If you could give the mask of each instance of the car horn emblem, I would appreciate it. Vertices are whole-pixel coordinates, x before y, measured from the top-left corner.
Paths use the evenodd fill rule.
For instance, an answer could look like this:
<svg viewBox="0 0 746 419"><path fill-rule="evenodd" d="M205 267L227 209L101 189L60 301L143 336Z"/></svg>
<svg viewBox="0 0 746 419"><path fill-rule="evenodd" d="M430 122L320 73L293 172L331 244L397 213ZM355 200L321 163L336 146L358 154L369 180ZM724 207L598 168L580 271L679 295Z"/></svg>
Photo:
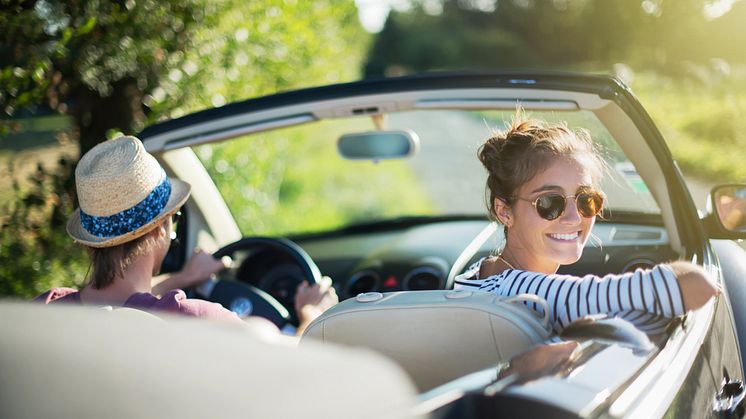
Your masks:
<svg viewBox="0 0 746 419"><path fill-rule="evenodd" d="M248 317L252 312L253 308L253 304L248 298L244 297L240 297L233 300L230 305L230 310L235 313L241 318Z"/></svg>

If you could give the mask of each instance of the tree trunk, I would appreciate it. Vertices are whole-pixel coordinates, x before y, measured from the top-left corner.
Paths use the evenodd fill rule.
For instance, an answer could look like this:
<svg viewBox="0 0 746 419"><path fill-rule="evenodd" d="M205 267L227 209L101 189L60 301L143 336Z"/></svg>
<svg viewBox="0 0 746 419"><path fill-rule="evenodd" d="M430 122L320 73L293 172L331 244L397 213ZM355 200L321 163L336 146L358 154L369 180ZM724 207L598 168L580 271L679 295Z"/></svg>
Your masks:
<svg viewBox="0 0 746 419"><path fill-rule="evenodd" d="M142 103L143 94L137 86L136 80L130 78L116 81L111 85L112 91L110 95L103 97L97 92L82 86L72 95L73 117L79 130L80 152L81 156L97 144L106 140L108 131L114 127L125 134L133 134L141 127L145 120Z"/></svg>

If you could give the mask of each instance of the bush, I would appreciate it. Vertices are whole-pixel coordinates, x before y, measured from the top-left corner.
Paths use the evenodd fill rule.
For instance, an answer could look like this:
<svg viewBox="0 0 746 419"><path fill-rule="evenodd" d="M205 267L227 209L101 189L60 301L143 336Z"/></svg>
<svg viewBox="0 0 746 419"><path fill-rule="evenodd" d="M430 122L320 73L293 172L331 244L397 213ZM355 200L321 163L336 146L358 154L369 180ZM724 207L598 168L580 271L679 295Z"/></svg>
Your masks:
<svg viewBox="0 0 746 419"><path fill-rule="evenodd" d="M65 231L65 225L69 216L74 209L74 162L67 158L60 158L55 168L51 171L38 164L36 170L28 180L28 188L22 188L17 178L13 173L13 166L9 164L9 171L13 178L12 199L0 207L0 295L14 296L24 298L31 298L52 287L65 286L77 287L83 283L87 268L87 258L83 249L72 241Z"/></svg>

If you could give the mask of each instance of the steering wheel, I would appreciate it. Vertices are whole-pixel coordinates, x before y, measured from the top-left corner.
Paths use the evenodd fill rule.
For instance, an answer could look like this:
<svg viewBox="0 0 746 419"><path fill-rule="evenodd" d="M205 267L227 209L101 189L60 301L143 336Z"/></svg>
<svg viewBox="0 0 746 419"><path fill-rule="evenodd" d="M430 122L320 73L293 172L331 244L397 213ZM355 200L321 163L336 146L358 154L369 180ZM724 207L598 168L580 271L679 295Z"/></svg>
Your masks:
<svg viewBox="0 0 746 419"><path fill-rule="evenodd" d="M271 295L256 286L229 277L224 274L218 276L216 281L212 284L208 293L204 296L207 300L218 303L242 317L249 315L261 316L271 321L281 330L289 325L297 326L297 319L293 319L287 308ZM319 283L321 279L320 270L308 254L299 246L290 240L282 238L258 237L248 237L227 245L215 252L214 257L232 256L235 252L251 249L266 249L280 252L288 256L293 262L299 266L303 276L311 285Z"/></svg>

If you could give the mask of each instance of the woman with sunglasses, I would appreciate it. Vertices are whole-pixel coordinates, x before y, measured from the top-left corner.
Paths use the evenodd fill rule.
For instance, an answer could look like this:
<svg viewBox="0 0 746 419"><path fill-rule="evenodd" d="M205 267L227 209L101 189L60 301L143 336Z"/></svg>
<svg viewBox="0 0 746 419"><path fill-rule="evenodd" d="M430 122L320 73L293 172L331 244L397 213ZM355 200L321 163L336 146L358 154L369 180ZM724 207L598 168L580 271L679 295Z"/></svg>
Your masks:
<svg viewBox="0 0 746 419"><path fill-rule="evenodd" d="M506 132L498 132L487 140L479 149L479 158L488 172L487 189L489 193L488 210L492 219L503 225L506 244L497 256L481 259L455 280L455 289L478 290L509 296L527 293L538 295L547 301L554 327L558 332L573 321L586 315L602 313L625 318L650 335L662 333L671 318L700 307L720 291L702 268L684 261L658 265L651 269L603 276L588 275L581 277L557 274L558 267L579 261L596 219L603 210L605 196L598 188L605 165L586 131L573 131L563 124L553 125L526 119L518 114Z"/></svg>

